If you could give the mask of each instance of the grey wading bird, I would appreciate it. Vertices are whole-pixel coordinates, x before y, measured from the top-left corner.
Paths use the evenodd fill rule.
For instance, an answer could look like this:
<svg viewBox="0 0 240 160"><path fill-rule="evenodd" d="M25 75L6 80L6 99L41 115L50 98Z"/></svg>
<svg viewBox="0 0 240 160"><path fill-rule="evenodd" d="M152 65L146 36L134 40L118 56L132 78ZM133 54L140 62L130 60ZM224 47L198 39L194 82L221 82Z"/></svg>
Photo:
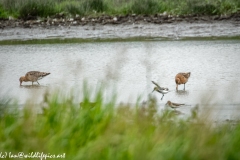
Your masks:
<svg viewBox="0 0 240 160"><path fill-rule="evenodd" d="M174 109L175 111L175 109L180 107L182 105L186 105L184 104L174 103L170 101L166 101L168 102L164 105L166 105Z"/></svg>
<svg viewBox="0 0 240 160"><path fill-rule="evenodd" d="M39 80L50 74L50 73L35 71L29 71L31 72L27 72L25 75L25 76L20 77L19 82L20 80L20 86L21 86L23 81L26 82L31 81L33 86L33 82L36 82L40 85L38 82L38 80Z"/></svg>
<svg viewBox="0 0 240 160"><path fill-rule="evenodd" d="M161 101L163 98L165 93L166 95L169 91L170 92L168 88L160 87L156 82L152 81L152 83L156 85L153 90L152 92L156 91L162 94Z"/></svg>
<svg viewBox="0 0 240 160"><path fill-rule="evenodd" d="M191 74L191 72L186 72L188 73L179 73L175 76L176 88L177 92L178 90L178 85L184 84L184 91L185 89L185 85L188 81L189 78Z"/></svg>

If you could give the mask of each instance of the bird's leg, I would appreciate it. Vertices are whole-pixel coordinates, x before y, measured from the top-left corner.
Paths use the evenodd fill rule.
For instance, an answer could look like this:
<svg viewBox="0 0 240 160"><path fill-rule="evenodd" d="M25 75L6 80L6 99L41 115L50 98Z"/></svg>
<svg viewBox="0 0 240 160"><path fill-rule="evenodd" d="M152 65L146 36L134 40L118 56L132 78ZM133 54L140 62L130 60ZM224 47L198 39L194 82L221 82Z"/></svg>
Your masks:
<svg viewBox="0 0 240 160"><path fill-rule="evenodd" d="M178 84L176 84L176 89L178 92Z"/></svg>
<svg viewBox="0 0 240 160"><path fill-rule="evenodd" d="M184 84L184 92L185 90L185 82Z"/></svg>
<svg viewBox="0 0 240 160"><path fill-rule="evenodd" d="M163 93L161 100L163 99L164 95Z"/></svg>
<svg viewBox="0 0 240 160"><path fill-rule="evenodd" d="M32 87L33 85L33 80L32 82Z"/></svg>
<svg viewBox="0 0 240 160"><path fill-rule="evenodd" d="M40 85L38 81L36 81L39 85Z"/></svg>

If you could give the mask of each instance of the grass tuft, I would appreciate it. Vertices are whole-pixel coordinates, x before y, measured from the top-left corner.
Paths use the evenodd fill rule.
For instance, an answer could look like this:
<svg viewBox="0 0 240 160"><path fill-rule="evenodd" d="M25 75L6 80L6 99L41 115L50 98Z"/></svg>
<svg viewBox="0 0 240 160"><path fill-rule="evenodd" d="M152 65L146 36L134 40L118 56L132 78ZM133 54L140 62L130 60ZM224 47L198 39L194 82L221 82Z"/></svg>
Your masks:
<svg viewBox="0 0 240 160"><path fill-rule="evenodd" d="M73 15L77 15L75 14L81 15L85 15L85 9L84 11L83 5L82 5L78 3L69 3L64 6L64 11L65 11L70 14Z"/></svg>
<svg viewBox="0 0 240 160"><path fill-rule="evenodd" d="M87 11L91 11L102 12L104 9L104 4L103 0L85 0L83 3L83 5L86 10Z"/></svg>
<svg viewBox="0 0 240 160"><path fill-rule="evenodd" d="M0 3L0 18L4 18L3 19L7 18L7 13L4 9Z"/></svg>
<svg viewBox="0 0 240 160"><path fill-rule="evenodd" d="M215 5L211 4L207 4L205 5L194 5L192 8L192 13L200 15L214 15L219 14L219 10L218 9Z"/></svg>
<svg viewBox="0 0 240 160"><path fill-rule="evenodd" d="M36 19L38 17L45 17L50 16L56 13L54 3L50 1L41 1L29 0L20 8L19 13L20 18L26 18L31 17Z"/></svg>
<svg viewBox="0 0 240 160"><path fill-rule="evenodd" d="M158 13L159 9L159 6L156 0L134 0L132 5L131 8L132 12L136 14L151 14Z"/></svg>

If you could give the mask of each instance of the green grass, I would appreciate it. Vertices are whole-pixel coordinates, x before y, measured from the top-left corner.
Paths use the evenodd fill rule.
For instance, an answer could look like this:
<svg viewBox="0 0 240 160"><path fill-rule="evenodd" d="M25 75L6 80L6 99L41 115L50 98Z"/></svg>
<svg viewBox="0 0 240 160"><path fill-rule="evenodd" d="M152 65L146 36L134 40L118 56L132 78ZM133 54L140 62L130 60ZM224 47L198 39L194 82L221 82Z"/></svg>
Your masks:
<svg viewBox="0 0 240 160"><path fill-rule="evenodd" d="M40 107L44 107L42 114L37 114L33 105L26 103L24 109L20 111L15 110L13 106L18 108L18 104L12 105L10 110L10 102L6 100L1 100L0 133L0 152L14 153L23 152L26 154L33 152L42 152L46 154L61 154L65 153L65 159L74 160L82 159L86 160L99 159L117 159L131 160L135 159L139 160L174 159L194 159L198 160L212 158L220 160L223 159L240 159L239 147L240 137L240 123L233 125L227 123L218 125L213 127L211 122L204 116L199 113L197 109L192 109L192 115L181 120L173 111L166 110L157 114L157 107L156 99L149 97L147 107L143 109L137 100L136 106L123 105L117 106L115 102L116 96L114 96L108 101L103 101L103 88L99 89L94 93L89 92L89 88L85 85L82 92L84 106L80 107L79 104L75 104L73 98L76 95L57 92L53 94L46 93L43 97L43 102ZM90 98L93 94L93 101L96 102L94 108L90 103Z"/></svg>
<svg viewBox="0 0 240 160"><path fill-rule="evenodd" d="M0 5L0 18L7 18L7 13L3 8L1 4Z"/></svg>
<svg viewBox="0 0 240 160"><path fill-rule="evenodd" d="M13 16L19 18L25 18L30 16L41 17L45 17L54 15L58 13L66 13L67 16L75 16L77 13L81 16L92 15L99 15L103 14L112 15L118 14L122 15L129 14L156 14L166 12L169 14L178 15L185 15L189 14L202 15L210 15L231 14L236 13L240 11L240 0L202 0L204 1L196 0L174 0L170 1L164 0L0 0L0 17Z"/></svg>
<svg viewBox="0 0 240 160"><path fill-rule="evenodd" d="M29 16L35 17L39 16L40 17L45 17L50 16L54 14L56 14L55 7L54 9L55 5L53 2L49 1L42 0L39 4L39 2L34 0L28 0L19 10L19 17L21 18L25 18Z"/></svg>

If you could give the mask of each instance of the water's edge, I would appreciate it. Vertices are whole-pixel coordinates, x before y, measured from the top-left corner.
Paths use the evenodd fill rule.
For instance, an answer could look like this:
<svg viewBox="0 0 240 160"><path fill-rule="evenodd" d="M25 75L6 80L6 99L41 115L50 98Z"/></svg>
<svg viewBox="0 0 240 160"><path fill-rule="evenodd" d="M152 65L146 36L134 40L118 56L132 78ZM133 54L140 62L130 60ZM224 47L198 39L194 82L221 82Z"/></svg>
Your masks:
<svg viewBox="0 0 240 160"><path fill-rule="evenodd" d="M39 27L38 26L31 28L22 28L18 27L14 28L8 28L0 30L0 45L5 44L14 44L53 43L75 43L84 42L127 41L160 40L164 41L169 40L206 40L223 39L221 40L230 39L240 39L240 24L236 22L231 22L227 23L221 22L204 22L200 23L176 22L177 23L165 24L131 24L109 25L95 25L73 26L69 27L63 26L55 26L47 28Z"/></svg>
<svg viewBox="0 0 240 160"><path fill-rule="evenodd" d="M157 41L192 41L190 40L199 41L213 41L232 40L240 40L240 36L226 36L222 37L190 37L174 39L173 38L159 37L152 38L146 37L141 37L121 38L109 38L102 39L100 38L96 39L92 39L72 38L62 38L36 39L20 40L16 39L8 40L4 40L0 41L0 45L15 45L34 44L59 44L78 43L82 43L109 42L131 42Z"/></svg>

